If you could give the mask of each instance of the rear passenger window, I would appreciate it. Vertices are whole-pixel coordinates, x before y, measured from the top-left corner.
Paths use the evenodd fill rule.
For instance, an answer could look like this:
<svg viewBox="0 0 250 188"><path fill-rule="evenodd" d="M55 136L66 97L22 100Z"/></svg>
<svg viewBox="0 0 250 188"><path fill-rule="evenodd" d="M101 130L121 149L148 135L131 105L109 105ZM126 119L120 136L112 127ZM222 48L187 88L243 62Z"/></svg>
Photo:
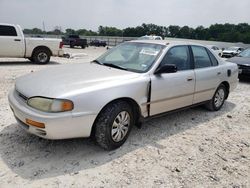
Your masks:
<svg viewBox="0 0 250 188"><path fill-rule="evenodd" d="M17 36L17 34L16 29L12 26L6 26L0 25L0 36Z"/></svg>
<svg viewBox="0 0 250 188"><path fill-rule="evenodd" d="M189 50L187 46L177 46L172 48L167 52L167 53L163 59L161 65L166 64L172 64L176 65L178 71L179 70L186 70L191 69L189 58Z"/></svg>
<svg viewBox="0 0 250 188"><path fill-rule="evenodd" d="M217 66L218 65L218 61L212 53L208 50L207 51L212 62L213 67L214 66Z"/></svg>
<svg viewBox="0 0 250 188"><path fill-rule="evenodd" d="M212 65L211 61L210 60L209 56L205 48L204 47L196 46L191 46L193 52L194 58L194 59L195 68L200 68L211 67Z"/></svg>

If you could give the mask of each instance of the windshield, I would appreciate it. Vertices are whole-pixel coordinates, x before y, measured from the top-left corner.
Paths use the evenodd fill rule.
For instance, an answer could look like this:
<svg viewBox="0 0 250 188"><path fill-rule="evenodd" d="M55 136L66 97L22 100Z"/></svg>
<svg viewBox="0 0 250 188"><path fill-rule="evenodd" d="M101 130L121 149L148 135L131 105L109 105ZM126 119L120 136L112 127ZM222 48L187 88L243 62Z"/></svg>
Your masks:
<svg viewBox="0 0 250 188"><path fill-rule="evenodd" d="M245 50L238 55L238 56L243 57L249 57L250 59L250 49L247 49Z"/></svg>
<svg viewBox="0 0 250 188"><path fill-rule="evenodd" d="M238 50L238 47L232 47L228 48L228 50L233 50L231 51Z"/></svg>
<svg viewBox="0 0 250 188"><path fill-rule="evenodd" d="M148 71L160 54L162 50L165 46L164 45L156 44L141 43L127 42L128 43L123 43L112 49L97 59L96 61L103 65L115 65L111 67L117 68L119 67L122 69L134 72L138 72L140 73Z"/></svg>

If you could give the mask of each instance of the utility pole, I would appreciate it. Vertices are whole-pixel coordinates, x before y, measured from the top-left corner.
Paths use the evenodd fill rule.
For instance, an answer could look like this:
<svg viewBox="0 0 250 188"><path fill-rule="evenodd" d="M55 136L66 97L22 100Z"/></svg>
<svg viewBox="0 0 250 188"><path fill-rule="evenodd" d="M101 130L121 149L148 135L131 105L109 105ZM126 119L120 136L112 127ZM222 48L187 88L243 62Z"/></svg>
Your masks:
<svg viewBox="0 0 250 188"><path fill-rule="evenodd" d="M43 20L43 30L45 33L45 22Z"/></svg>

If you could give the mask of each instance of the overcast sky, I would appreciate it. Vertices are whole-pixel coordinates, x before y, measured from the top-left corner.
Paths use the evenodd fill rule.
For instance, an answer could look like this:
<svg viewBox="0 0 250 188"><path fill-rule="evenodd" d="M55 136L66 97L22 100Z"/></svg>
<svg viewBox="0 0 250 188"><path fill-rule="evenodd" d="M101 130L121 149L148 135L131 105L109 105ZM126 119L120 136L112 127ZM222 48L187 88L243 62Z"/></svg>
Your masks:
<svg viewBox="0 0 250 188"><path fill-rule="evenodd" d="M178 25L182 26L187 25L193 27L200 25L207 26L217 23L240 23L245 22L250 23L250 0L193 0L115 0L0 0L0 22L20 24L24 28L32 28L37 27L42 29L42 23L45 22L46 30L54 29L55 26L61 26L62 29L71 28L77 29L82 28L97 30L99 25L108 26L114 26L120 28L131 27L139 25L143 23L152 23L165 26L172 25Z"/></svg>

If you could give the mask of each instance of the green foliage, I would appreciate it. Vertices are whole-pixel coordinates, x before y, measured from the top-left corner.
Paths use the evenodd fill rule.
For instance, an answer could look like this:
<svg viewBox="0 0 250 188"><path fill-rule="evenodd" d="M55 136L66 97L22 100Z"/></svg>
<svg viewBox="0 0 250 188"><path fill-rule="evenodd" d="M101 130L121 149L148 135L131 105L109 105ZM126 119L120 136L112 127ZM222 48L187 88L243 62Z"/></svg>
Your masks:
<svg viewBox="0 0 250 188"><path fill-rule="evenodd" d="M102 27L104 26L99 26L98 31L100 36L121 36L123 35L123 31L114 27L106 27L108 26Z"/></svg>
<svg viewBox="0 0 250 188"><path fill-rule="evenodd" d="M66 29L64 34L58 26L53 31L45 32L40 29L36 28L32 29L24 29L24 34L54 34L58 35L67 34L76 34L84 36L105 36L136 37L140 37L146 35L156 35L164 37L182 38L204 40L209 40L231 42L237 42L250 43L250 25L247 23L239 23L238 25L226 23L227 24L214 24L207 28L200 26L193 28L186 26L181 27L176 25L170 25L169 27L154 25L156 24L147 24L143 23L141 26L133 27L128 27L124 29L119 29L115 27L99 26L98 32L90 30L83 29L75 30L70 28Z"/></svg>

